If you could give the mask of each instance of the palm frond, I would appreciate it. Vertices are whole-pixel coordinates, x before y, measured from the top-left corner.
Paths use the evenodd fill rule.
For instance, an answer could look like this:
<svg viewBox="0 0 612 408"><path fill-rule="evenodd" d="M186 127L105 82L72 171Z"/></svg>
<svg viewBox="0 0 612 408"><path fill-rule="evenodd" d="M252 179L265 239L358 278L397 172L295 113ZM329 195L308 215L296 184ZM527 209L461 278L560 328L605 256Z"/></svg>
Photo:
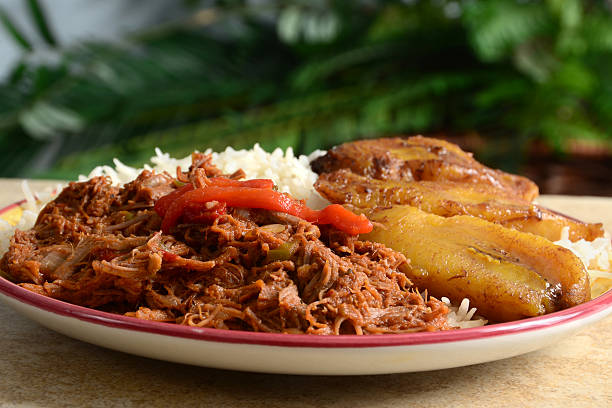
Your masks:
<svg viewBox="0 0 612 408"><path fill-rule="evenodd" d="M55 37L52 33L48 23L45 13L38 0L28 0L28 8L35 23L35 27L36 27L41 36L48 45L52 46L56 46L57 44Z"/></svg>
<svg viewBox="0 0 612 408"><path fill-rule="evenodd" d="M19 47L26 51L32 51L33 48L30 42L17 26L12 20L4 8L0 7L0 21L4 27L6 31L12 38Z"/></svg>

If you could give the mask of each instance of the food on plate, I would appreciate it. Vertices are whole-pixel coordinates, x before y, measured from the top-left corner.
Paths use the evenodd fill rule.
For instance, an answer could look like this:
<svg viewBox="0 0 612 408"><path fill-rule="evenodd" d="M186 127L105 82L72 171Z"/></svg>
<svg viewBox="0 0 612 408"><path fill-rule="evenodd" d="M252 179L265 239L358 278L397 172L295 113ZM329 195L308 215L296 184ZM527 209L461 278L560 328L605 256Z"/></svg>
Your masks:
<svg viewBox="0 0 612 408"><path fill-rule="evenodd" d="M590 299L589 278L582 262L570 251L536 235L520 232L471 216L442 217L424 212L415 207L404 205L377 207L366 214L378 227L362 238L385 244L404 254L411 261L403 271L418 287L425 288L434 296L445 296L451 299L469 298L478 312L492 321L500 322L541 315L580 304Z"/></svg>
<svg viewBox="0 0 612 408"><path fill-rule="evenodd" d="M367 214L378 226L368 237L403 253L412 262L406 272L410 279L436 296L448 296L453 303L468 297L481 314L491 321L506 321L543 314L582 303L590 299L590 280L585 266L577 256L553 243L565 230L572 241L600 239L604 234L601 224L587 224L531 203L537 194L537 187L527 179L484 167L456 145L443 141L418 136L414 137L357 141L337 146L313 162L313 168L320 173L315 186L320 194L333 203L348 204Z"/></svg>
<svg viewBox="0 0 612 408"><path fill-rule="evenodd" d="M418 136L407 138L389 138L366 140L342 144L331 149L323 156L313 161L312 168L316 173L328 173L341 169L348 169L357 174L377 179L403 181L449 181L481 184L531 202L538 194L538 188L533 182L523 177L488 168L475 160L470 153L466 153L456 145L442 140Z"/></svg>
<svg viewBox="0 0 612 408"><path fill-rule="evenodd" d="M418 291L402 271L409 262L403 255L380 244L358 239L358 233L370 232L373 225L362 215L356 215L338 205L331 205L321 210L313 210L286 194L275 191L271 180L259 179L241 181L243 171L225 175L211 163L211 155L196 154L188 172L177 171L177 177L145 170L135 180L121 187L112 186L106 177L95 177L87 181L71 183L41 211L32 229L15 233L9 249L0 262L0 267L11 280L34 292L80 305L124 314L143 319L173 322L193 326L273 332L323 334L372 334L452 329L448 306L443 302Z"/></svg>
<svg viewBox="0 0 612 408"><path fill-rule="evenodd" d="M178 161L157 150L151 166L138 170L115 161L115 169L104 165L67 187L37 214L32 193L17 227L4 229L0 219L0 252L8 251L0 261L0 273L28 290L78 304L139 318L206 327L290 333L329 334L378 334L474 327L480 325L538 315L577 305L612 287L610 240L599 224L586 224L531 203L539 191L530 180L485 167L451 143L419 136L353 142L307 156L295 157L291 149L266 153L257 145L250 151L203 152Z"/></svg>
<svg viewBox="0 0 612 408"><path fill-rule="evenodd" d="M542 236L552 241L558 240L564 228L569 227L570 238L574 241L581 239L591 241L604 235L602 224L585 223L514 196L508 195L487 185L472 183L462 183L451 181L416 181L384 180L358 175L347 169L341 169L328 173L322 173L315 184L317 191L324 197L333 203L348 204L361 208L405 204L416 207L428 213L446 217L461 215L472 215L517 230Z"/></svg>

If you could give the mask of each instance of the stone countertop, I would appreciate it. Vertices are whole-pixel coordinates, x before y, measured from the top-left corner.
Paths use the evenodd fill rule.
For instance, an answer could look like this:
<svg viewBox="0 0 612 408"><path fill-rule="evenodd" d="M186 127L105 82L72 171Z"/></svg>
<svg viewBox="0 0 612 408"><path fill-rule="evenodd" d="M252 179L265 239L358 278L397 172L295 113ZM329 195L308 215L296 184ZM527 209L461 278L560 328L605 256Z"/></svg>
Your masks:
<svg viewBox="0 0 612 408"><path fill-rule="evenodd" d="M341 377L270 375L227 371L182 365L133 356L84 343L56 333L22 317L4 304L0 304L0 319L3 323L0 342L0 403L0 407L88 407L170 407L208 406L217 407L352 407L471 407L520 406L555 407L566 405L573 407L612 406L612 316L605 319L554 345L533 353L494 362L459 368L427 372L373 376ZM538 201L544 205L587 221L601 221L612 232L612 198L552 196L543 196ZM18 180L0 179L0 208L21 197ZM53 182L37 181L31 185L34 190L54 186Z"/></svg>

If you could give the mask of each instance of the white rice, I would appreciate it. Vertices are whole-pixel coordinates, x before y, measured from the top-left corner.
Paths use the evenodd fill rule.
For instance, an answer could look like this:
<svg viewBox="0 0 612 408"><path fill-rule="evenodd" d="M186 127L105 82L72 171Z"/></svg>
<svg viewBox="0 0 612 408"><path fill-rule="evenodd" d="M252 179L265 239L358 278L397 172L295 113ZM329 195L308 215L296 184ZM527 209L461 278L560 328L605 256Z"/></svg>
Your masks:
<svg viewBox="0 0 612 408"><path fill-rule="evenodd" d="M271 178L281 192L286 192L299 199L303 199L312 208L321 208L329 203L312 188L318 176L310 169L310 162L326 152L317 150L308 156L301 155L296 157L290 147L285 151L277 147L271 154L265 151L256 143L252 150L235 150L228 146L224 152L216 153L209 149L203 153L212 155L213 163L225 173L230 174L242 168L247 178ZM597 239L591 242L583 241L573 242L569 241L569 228L563 230L561 240L554 242L571 250L583 261L591 276L592 281L599 279L599 287L603 289L593 289L600 294L612 285L612 274L611 270L612 250L609 237ZM181 159L176 159L156 148L150 164L146 164L141 168L133 168L114 158L114 166L97 166L86 176L80 175L78 180L83 181L96 176L108 176L114 185L120 185L132 181L143 170L165 171L174 176L177 166L187 170L191 163L191 155ZM16 225L12 225L0 218L0 254L4 254L8 249L12 235L16 229L24 230L32 227L41 208L55 196L50 193L33 194L25 180L22 183L22 189L26 202L21 206L24 210L21 217ZM469 299L463 299L459 306L452 305L448 298L442 296L441 300L451 309L448 317L450 326L467 328L485 325L488 321L476 315L476 308L469 308ZM54 191L61 191L62 186L58 185Z"/></svg>
<svg viewBox="0 0 612 408"><path fill-rule="evenodd" d="M29 187L27 181L23 180L21 184L22 196L25 201L21 206L23 211L16 225L11 224L0 217L0 257L8 250L10 244L10 240L16 229L25 230L32 228L40 210L45 205L55 197L55 192L59 191L64 187L60 184L47 191L34 194Z"/></svg>
<svg viewBox="0 0 612 408"><path fill-rule="evenodd" d="M487 320L482 317L475 315L477 310L475 307L471 308L469 307L470 301L466 298L463 299L458 307L452 304L450 300L446 297L442 297L440 300L448 306L450 310L448 317L449 325L454 327L465 328L478 327L486 324Z"/></svg>
<svg viewBox="0 0 612 408"><path fill-rule="evenodd" d="M210 149L206 150L204 154L212 154L212 163L225 173L230 174L240 169L244 171L247 179L260 178L272 179L280 191L288 193L297 198L306 200L307 205L318 210L329 203L316 192L312 187L317 178L317 174L312 171L309 162L326 152L318 150L308 156L302 155L296 157L291 146L285 151L277 147L272 153L268 153L256 143L252 150L238 150L228 147L221 153L214 152ZM177 165L185 170L191 165L191 155L181 159L176 159L156 148L155 151L156 155L151 158L152 165L145 164L143 168L134 168L126 165L114 158L115 167L105 166L96 167L86 176L80 175L78 180L83 181L96 176L108 176L114 185L124 184L136 178L139 173L145 169L160 172L165 171L175 176Z"/></svg>
<svg viewBox="0 0 612 408"><path fill-rule="evenodd" d="M575 242L570 241L569 236L569 227L563 228L560 240L553 242L556 244L571 250L575 255L581 259L590 276L592 297L598 296L612 287L612 242L608 233L601 237L592 241L588 241L581 239Z"/></svg>

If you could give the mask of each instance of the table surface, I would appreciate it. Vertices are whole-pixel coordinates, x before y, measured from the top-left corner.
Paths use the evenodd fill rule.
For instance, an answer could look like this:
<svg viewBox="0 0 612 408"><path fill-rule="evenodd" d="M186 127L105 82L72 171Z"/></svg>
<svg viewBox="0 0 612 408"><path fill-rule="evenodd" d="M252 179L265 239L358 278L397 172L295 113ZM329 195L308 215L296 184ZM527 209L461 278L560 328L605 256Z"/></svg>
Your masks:
<svg viewBox="0 0 612 408"><path fill-rule="evenodd" d="M260 407L399 407L408 406L431 407L465 407L523 406L556 407L565 404L572 407L612 406L612 316L542 350L500 361L459 368L427 372L373 376L341 377L270 375L235 372L182 365L133 356L84 343L56 333L22 317L4 304L0 304L0 320L4 323L0 339L0 395L0 407L43 406L47 407L84 406L165 407L169 406ZM539 200L543 205L587 221L602 221L608 231L612 231L612 198L552 196L543 196ZM0 208L21 196L19 180L0 179ZM57 184L46 181L35 181L30 184L35 192Z"/></svg>

